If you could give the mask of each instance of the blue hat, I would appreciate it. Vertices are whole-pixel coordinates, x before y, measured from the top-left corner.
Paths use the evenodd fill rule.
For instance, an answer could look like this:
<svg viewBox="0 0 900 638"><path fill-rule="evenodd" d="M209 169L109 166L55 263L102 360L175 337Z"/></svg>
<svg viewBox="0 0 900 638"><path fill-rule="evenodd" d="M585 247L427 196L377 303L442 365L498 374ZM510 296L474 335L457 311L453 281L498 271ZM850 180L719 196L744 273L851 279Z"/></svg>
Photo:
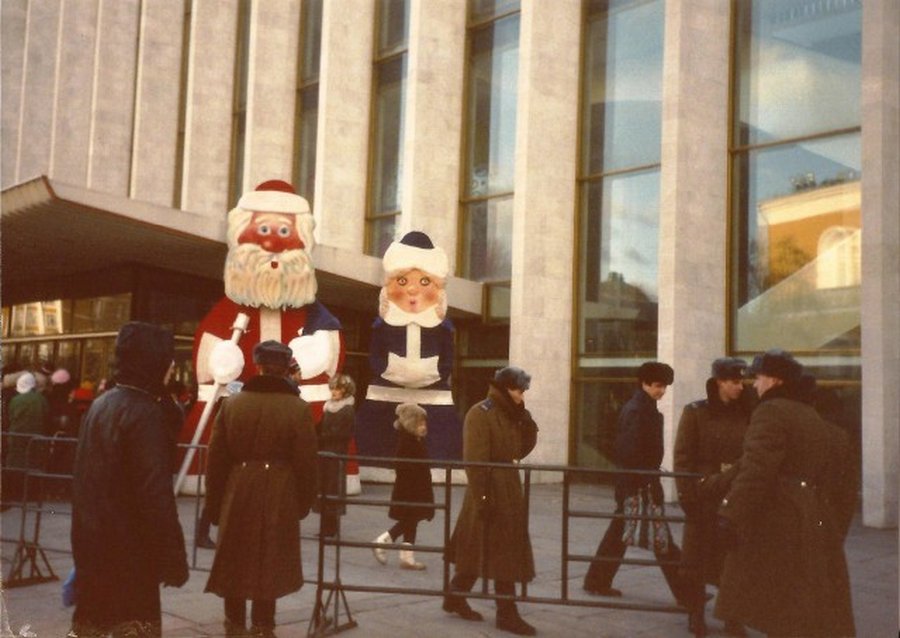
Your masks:
<svg viewBox="0 0 900 638"><path fill-rule="evenodd" d="M253 360L256 365L268 365L282 367L286 369L289 367L293 355L291 349L287 346L275 340L267 340L256 345L253 350Z"/></svg>
<svg viewBox="0 0 900 638"><path fill-rule="evenodd" d="M747 368L747 364L745 360L733 357L725 357L714 360L711 367L711 376L719 380L733 380L743 378Z"/></svg>

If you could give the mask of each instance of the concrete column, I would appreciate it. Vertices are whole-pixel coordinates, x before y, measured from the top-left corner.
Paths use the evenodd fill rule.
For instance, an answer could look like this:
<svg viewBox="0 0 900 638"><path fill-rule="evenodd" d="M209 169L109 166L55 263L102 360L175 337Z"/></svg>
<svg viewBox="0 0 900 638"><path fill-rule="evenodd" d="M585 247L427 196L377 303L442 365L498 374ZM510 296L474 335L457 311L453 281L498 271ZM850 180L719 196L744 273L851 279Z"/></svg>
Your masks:
<svg viewBox="0 0 900 638"><path fill-rule="evenodd" d="M17 166L18 142L21 132L20 122L23 90L23 79L25 51L27 8L27 0L11 0L6 2L0 2L0 39L2 39L2 56L0 56L0 180L0 188L6 188L17 183Z"/></svg>
<svg viewBox="0 0 900 638"><path fill-rule="evenodd" d="M730 3L713 0L697 0L690 2L667 2L665 12L660 203L658 359L674 366L675 382L659 405L665 419L665 467L671 469L676 425L684 405L704 396L711 361L726 353L726 249L728 242L726 218L727 202L729 43Z"/></svg>
<svg viewBox="0 0 900 638"><path fill-rule="evenodd" d="M232 207L235 202L229 202L229 177L231 154L237 31L238 0L193 0L191 18L186 121L181 209L214 215L221 215Z"/></svg>
<svg viewBox="0 0 900 638"><path fill-rule="evenodd" d="M314 195L317 242L359 253L363 252L368 165L375 3L368 0L325 0L323 12L317 141L317 163Z"/></svg>
<svg viewBox="0 0 900 638"><path fill-rule="evenodd" d="M98 26L94 72L94 90L88 165L87 184L90 189L121 195L129 195L130 171L134 131L134 115L139 14L137 3L122 2L118 0L100 0L98 14Z"/></svg>
<svg viewBox="0 0 900 638"><path fill-rule="evenodd" d="M59 9L57 0L31 0L27 6L24 47L24 60L21 78L22 88L17 92L21 99L19 110L19 133L16 150L16 167L14 184L47 173L49 167L55 95L55 76L57 61L57 49L59 33Z"/></svg>
<svg viewBox="0 0 900 638"><path fill-rule="evenodd" d="M513 213L510 364L522 367L533 375L531 389L525 401L541 429L538 445L528 460L537 463L567 463L569 427L573 290L574 233L576 202L576 169L578 133L578 73L581 33L581 2L577 0L524 0L521 15L514 209Z"/></svg>
<svg viewBox="0 0 900 638"><path fill-rule="evenodd" d="M64 0L60 5L59 55L56 77L54 129L49 170L49 177L77 186L86 186L88 168L93 100L93 87L95 72L99 1Z"/></svg>
<svg viewBox="0 0 900 638"><path fill-rule="evenodd" d="M185 16L184 0L164 1L148 1L141 3L140 46L138 53L138 69L130 193L131 198L171 207L174 201L176 154L178 147L183 29Z"/></svg>
<svg viewBox="0 0 900 638"><path fill-rule="evenodd" d="M862 395L863 521L865 525L877 527L897 526L898 520L898 425L900 421L900 402L897 397L900 386L900 189L897 178L900 173L900 4L893 0L868 0L863 6L862 42L862 269Z"/></svg>
<svg viewBox="0 0 900 638"><path fill-rule="evenodd" d="M404 154L402 203L403 217L400 223L400 233L415 229L427 232L435 244L441 246L451 259L451 272L454 272L459 204L460 156L466 28L466 10L458 0L412 0L410 14Z"/></svg>
<svg viewBox="0 0 900 638"><path fill-rule="evenodd" d="M272 179L292 180L294 128L298 77L297 72L300 19L300 0L282 0L278 2L259 2L253 4L251 21L246 142L242 192L252 189L261 182Z"/></svg>

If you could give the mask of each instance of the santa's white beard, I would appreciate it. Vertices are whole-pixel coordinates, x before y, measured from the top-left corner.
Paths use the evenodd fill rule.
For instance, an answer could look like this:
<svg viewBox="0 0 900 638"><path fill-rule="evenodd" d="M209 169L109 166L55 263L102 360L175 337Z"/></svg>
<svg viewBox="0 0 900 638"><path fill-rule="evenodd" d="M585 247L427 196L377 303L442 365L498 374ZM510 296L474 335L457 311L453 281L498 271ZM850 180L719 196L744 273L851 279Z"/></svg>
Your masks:
<svg viewBox="0 0 900 638"><path fill-rule="evenodd" d="M224 280L226 296L237 303L254 307L280 308L285 307L301 307L315 301L317 286L314 269L307 251L300 249L291 250L275 254L266 251L256 244L246 243L232 247L227 254ZM272 267L273 261L277 263L277 268Z"/></svg>

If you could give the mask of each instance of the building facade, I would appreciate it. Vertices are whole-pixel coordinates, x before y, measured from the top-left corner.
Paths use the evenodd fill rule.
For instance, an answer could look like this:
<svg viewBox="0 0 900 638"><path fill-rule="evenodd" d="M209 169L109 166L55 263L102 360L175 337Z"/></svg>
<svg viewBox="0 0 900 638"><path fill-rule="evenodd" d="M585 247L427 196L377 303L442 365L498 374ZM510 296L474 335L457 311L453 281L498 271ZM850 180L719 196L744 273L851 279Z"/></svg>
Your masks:
<svg viewBox="0 0 900 638"><path fill-rule="evenodd" d="M862 471L863 521L876 527L897 525L900 358L900 109L898 105L900 6L893 0L3 0L2 23L3 365L29 365L44 358L67 363L82 377L101 375L115 328L130 317L166 322L182 335L184 375L188 376L191 329L221 291L225 215L242 192L269 178L287 179L314 205L321 296L346 325L352 373L364 378L368 323L375 317L381 255L389 242L410 230L423 230L451 256L450 302L458 328L454 388L460 412L479 399L493 369L508 362L534 372L528 403L542 431L532 462L608 467L618 408L632 391L637 364L653 357L673 364L676 381L662 403L669 452L681 408L702 395L711 360L726 354L748 357L771 346L789 349L819 378L821 408L858 441Z"/></svg>

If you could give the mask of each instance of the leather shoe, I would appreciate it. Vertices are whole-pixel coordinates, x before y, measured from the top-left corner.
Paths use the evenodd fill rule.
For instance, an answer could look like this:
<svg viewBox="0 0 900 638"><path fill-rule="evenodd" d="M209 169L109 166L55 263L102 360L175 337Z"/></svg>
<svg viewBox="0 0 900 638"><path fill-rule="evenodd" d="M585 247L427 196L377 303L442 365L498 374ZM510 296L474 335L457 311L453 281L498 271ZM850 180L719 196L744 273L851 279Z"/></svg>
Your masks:
<svg viewBox="0 0 900 638"><path fill-rule="evenodd" d="M496 628L521 636L535 636L537 633L535 627L524 621L515 609L502 612L498 610L496 618Z"/></svg>
<svg viewBox="0 0 900 638"><path fill-rule="evenodd" d="M197 536L195 539L195 546L199 548L208 549L215 549L216 545L214 541L207 535L202 536Z"/></svg>
<svg viewBox="0 0 900 638"><path fill-rule="evenodd" d="M445 596L442 608L446 613L455 613L464 619L470 621L483 621L483 616L471 608L465 598L454 596Z"/></svg>
<svg viewBox="0 0 900 638"><path fill-rule="evenodd" d="M612 597L621 597L623 593L619 590L611 587L596 587L584 586L584 590L589 593L593 595Z"/></svg>

